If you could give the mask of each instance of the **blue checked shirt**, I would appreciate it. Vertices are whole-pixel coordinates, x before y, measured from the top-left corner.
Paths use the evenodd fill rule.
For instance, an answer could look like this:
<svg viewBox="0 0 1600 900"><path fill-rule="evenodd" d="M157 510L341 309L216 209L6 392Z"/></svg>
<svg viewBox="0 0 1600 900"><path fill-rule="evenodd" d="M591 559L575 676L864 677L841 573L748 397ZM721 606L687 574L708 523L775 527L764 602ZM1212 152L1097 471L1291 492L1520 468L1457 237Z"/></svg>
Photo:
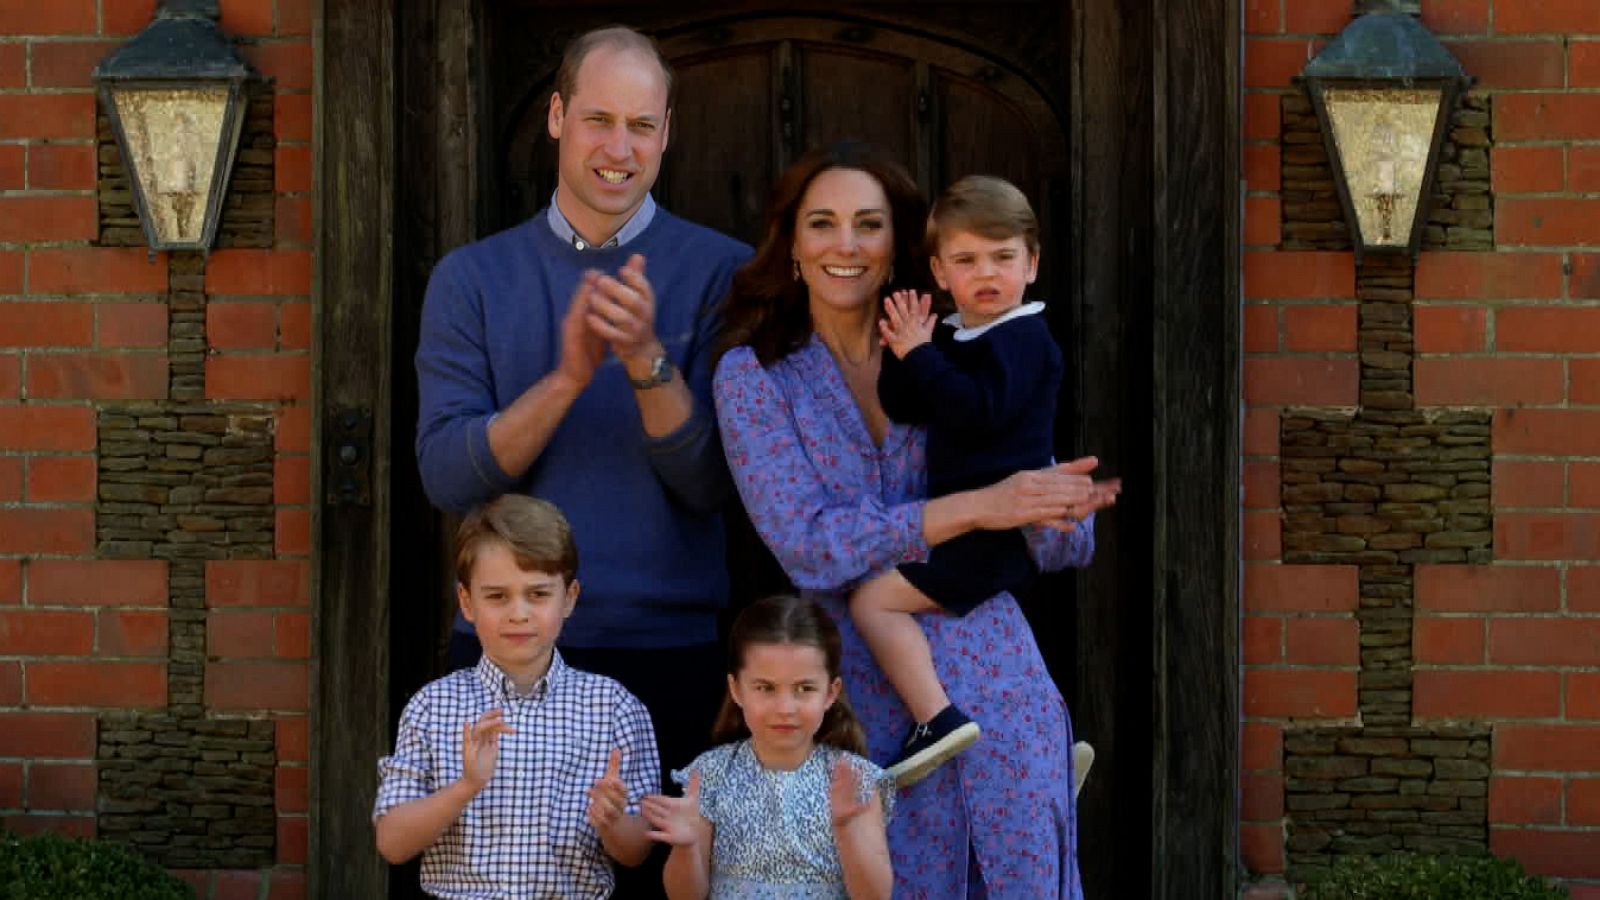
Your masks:
<svg viewBox="0 0 1600 900"><path fill-rule="evenodd" d="M659 791L659 760L650 718L643 704L613 679L568 667L556 651L549 670L526 697L516 695L511 680L485 656L475 668L458 671L426 685L408 703L402 715L394 754L378 761L381 780L373 812L374 821L397 805L429 796L462 776L463 725L500 706L514 734L502 734L494 777L421 858L421 887L431 895L451 900L529 898L604 898L613 890L614 875L597 833L586 821L589 788L603 776L612 747L623 749L621 777L628 790L628 814L636 814L641 796Z"/></svg>

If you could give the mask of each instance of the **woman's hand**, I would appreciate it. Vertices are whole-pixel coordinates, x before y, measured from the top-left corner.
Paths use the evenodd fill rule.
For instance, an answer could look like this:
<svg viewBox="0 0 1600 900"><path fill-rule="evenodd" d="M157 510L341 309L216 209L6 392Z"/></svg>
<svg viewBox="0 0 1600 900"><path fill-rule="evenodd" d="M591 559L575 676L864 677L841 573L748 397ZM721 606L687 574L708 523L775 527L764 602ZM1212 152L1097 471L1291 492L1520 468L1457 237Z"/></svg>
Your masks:
<svg viewBox="0 0 1600 900"><path fill-rule="evenodd" d="M884 317L878 322L881 342L891 350L897 358L902 359L919 345L931 342L937 318L931 313L931 296L927 294L918 295L912 290L898 290L884 301Z"/></svg>
<svg viewBox="0 0 1600 900"><path fill-rule="evenodd" d="M1098 466L1098 459L1091 455L1047 468L1018 472L991 486L974 492L978 501L977 519L980 527L991 530L1001 530L1030 525L1045 525L1069 531L1080 520L1092 512L1113 504L1120 490L1120 479L1095 482L1089 474Z"/></svg>
<svg viewBox="0 0 1600 900"><path fill-rule="evenodd" d="M651 839L677 847L692 845L698 842L709 824L701 814L699 804L700 772L692 772L683 797L675 798L662 795L648 795L641 800L641 814L652 830L647 833Z"/></svg>

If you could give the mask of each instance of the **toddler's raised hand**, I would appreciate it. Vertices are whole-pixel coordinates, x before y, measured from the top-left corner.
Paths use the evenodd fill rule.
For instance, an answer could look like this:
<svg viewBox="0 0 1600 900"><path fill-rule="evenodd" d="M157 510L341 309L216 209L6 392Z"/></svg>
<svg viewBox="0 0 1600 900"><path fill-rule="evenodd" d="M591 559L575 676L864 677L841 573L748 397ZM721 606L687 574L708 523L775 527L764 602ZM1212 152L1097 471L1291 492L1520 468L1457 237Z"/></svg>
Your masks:
<svg viewBox="0 0 1600 900"><path fill-rule="evenodd" d="M835 761L831 772L829 797L832 824L835 828L844 827L868 810L872 804L877 802L877 789L872 790L864 800L861 796L861 784L857 771L841 758Z"/></svg>
<svg viewBox="0 0 1600 900"><path fill-rule="evenodd" d="M496 708L487 712L474 723L464 723L463 748L463 778L480 791L492 778L496 765L500 735L515 733L505 722L503 710Z"/></svg>
<svg viewBox="0 0 1600 900"><path fill-rule="evenodd" d="M662 795L648 795L641 802L641 814L652 829L647 833L651 839L674 846L684 846L694 844L708 824L700 812L699 798L700 772L692 772L683 797L675 798Z"/></svg>
<svg viewBox="0 0 1600 900"><path fill-rule="evenodd" d="M587 818L590 825L600 832L606 831L626 815L627 795L626 788L620 776L621 748L615 748L610 753L606 769L602 777L592 785L589 791L589 803Z"/></svg>
<svg viewBox="0 0 1600 900"><path fill-rule="evenodd" d="M918 295L912 290L898 290L885 299L884 316L879 322L881 342L899 358L903 358L914 348L932 340L936 319L931 310L931 296L927 294Z"/></svg>

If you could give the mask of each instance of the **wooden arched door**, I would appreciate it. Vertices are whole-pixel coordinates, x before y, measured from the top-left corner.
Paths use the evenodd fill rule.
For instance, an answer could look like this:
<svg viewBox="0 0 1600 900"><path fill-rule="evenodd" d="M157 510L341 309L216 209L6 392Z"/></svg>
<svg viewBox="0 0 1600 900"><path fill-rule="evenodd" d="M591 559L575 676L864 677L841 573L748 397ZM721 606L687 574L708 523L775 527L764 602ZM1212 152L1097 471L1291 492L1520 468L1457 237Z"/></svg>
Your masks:
<svg viewBox="0 0 1600 900"><path fill-rule="evenodd" d="M320 897L409 896L415 876L393 880L370 849L371 760L389 750L395 714L431 671L447 619L444 526L423 495L412 452L417 395L411 368L427 276L444 252L517 221L549 200L555 166L543 132L544 104L564 43L588 28L622 21L658 37L679 69L682 89L658 198L674 211L744 238L752 237L770 180L809 145L846 136L867 138L898 152L928 191L965 172L992 171L1019 182L1040 208L1046 245L1040 289L1073 373L1058 418L1058 452L1092 451L1128 483L1117 510L1096 528L1099 556L1088 571L1044 586L1032 607L1034 625L1079 727L1103 752L1080 802L1080 859L1089 896L1232 896L1238 841L1238 439L1240 4L1219 0L1129 4L1120 0L721 0L691 3L588 0L322 0L319 22L317 262L319 421L324 481L340 473L333 446L342 412L372 414L371 503L318 497L312 885Z"/></svg>
<svg viewBox="0 0 1600 900"><path fill-rule="evenodd" d="M756 238L769 188L783 168L810 148L843 139L867 140L903 161L928 196L961 175L981 172L1009 178L1036 200L1046 237L1064 235L1066 223L1053 221L1067 173L1066 138L1062 124L1048 102L1022 75L956 44L901 29L850 23L833 17L753 17L671 27L659 38L676 74L678 87L669 146L654 195L675 213L751 242ZM529 78L507 102L499 157L500 197L496 226L510 226L547 204L554 188L556 148L546 135L546 112L555 61L543 78ZM1048 291L1049 275L1063 262L1059 254L1046 252L1042 284Z"/></svg>

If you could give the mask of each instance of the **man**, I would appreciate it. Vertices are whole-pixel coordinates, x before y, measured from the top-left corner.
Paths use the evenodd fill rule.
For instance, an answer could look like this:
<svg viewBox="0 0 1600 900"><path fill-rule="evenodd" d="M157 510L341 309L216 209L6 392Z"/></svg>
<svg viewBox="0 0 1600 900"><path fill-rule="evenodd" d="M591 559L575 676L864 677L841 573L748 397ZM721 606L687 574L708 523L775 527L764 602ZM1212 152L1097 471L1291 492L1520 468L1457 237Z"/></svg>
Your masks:
<svg viewBox="0 0 1600 900"><path fill-rule="evenodd" d="M577 539L585 597L564 629L561 650L571 665L616 678L650 709L665 768L684 766L701 750L724 690L716 621L728 593L719 507L731 494L710 400L715 310L749 247L659 209L650 195L671 130L671 74L653 41L626 28L607 28L580 36L568 46L550 102L547 129L559 145L558 183L551 206L516 227L451 252L437 265L428 285L416 362L421 400L416 449L425 489L436 506L462 512L505 492L524 492L554 502L569 519ZM477 647L468 627L458 619L451 649L452 667L475 663Z"/></svg>

